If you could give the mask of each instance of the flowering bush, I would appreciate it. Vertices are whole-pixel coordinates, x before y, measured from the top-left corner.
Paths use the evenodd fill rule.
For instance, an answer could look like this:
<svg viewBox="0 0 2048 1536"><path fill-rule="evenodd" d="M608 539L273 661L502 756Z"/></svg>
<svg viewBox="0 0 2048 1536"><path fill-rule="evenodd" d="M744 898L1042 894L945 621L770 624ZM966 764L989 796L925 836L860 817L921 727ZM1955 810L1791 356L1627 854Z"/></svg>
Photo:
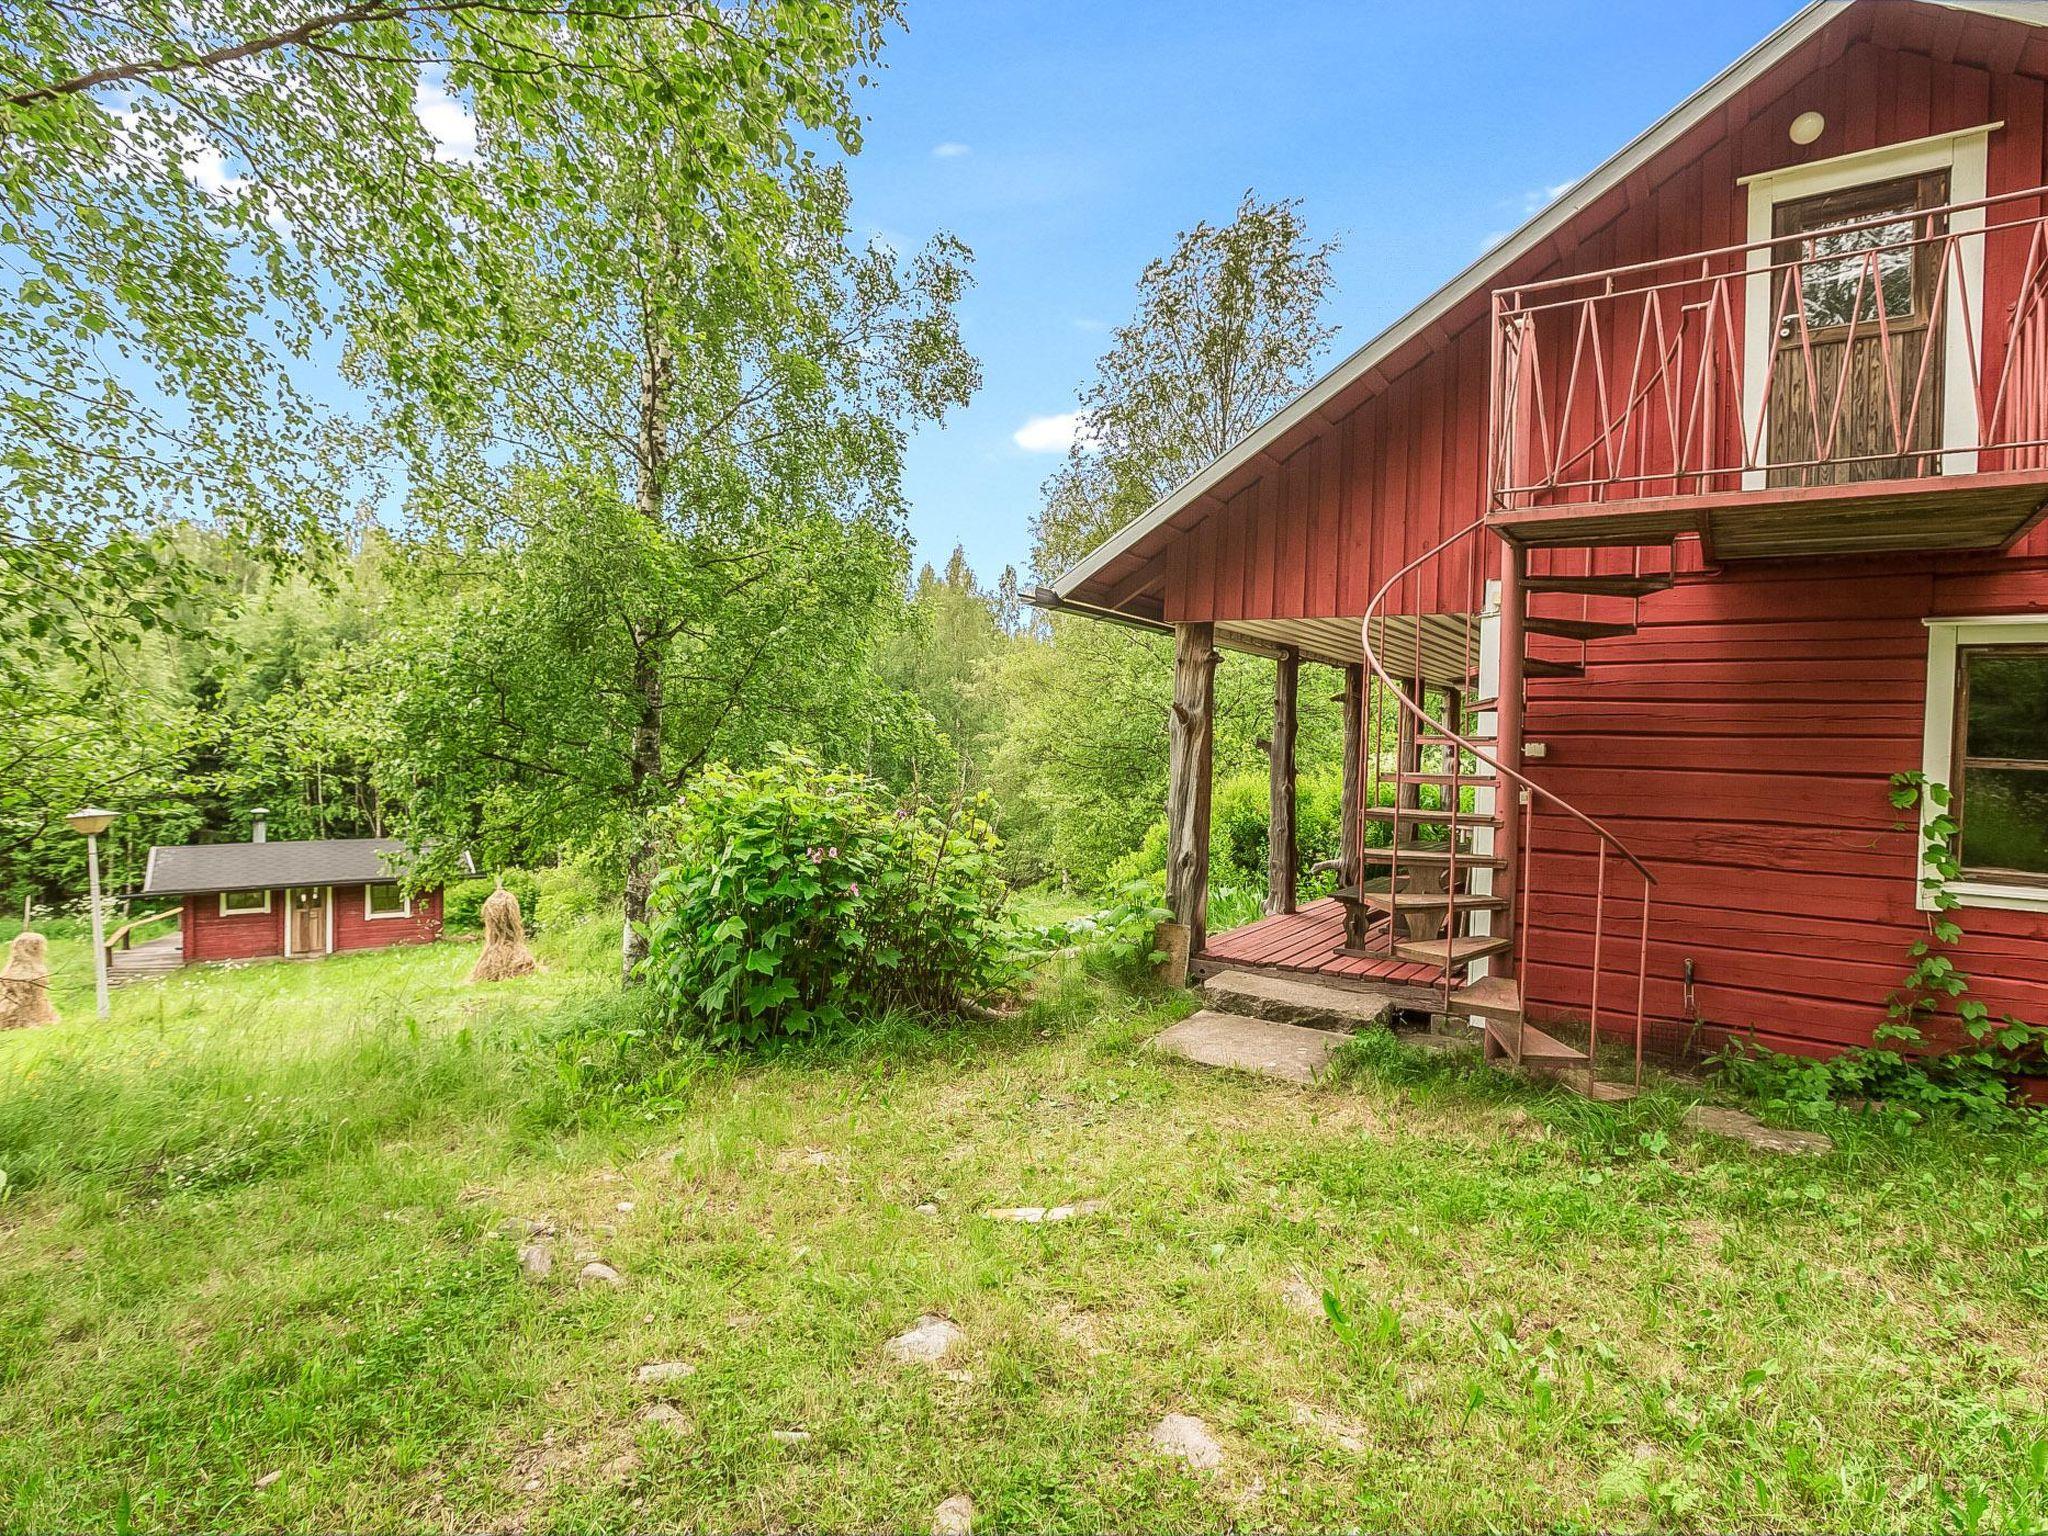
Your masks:
<svg viewBox="0 0 2048 1536"><path fill-rule="evenodd" d="M765 766L745 773L716 765L698 779L666 822L664 868L652 891L643 974L670 1024L701 1029L720 1042L746 1044L822 1030L897 1006L942 1012L994 984L1005 955L997 839L973 806L943 810L921 800L894 805L882 786L856 773L826 770L803 754L783 750Z"/></svg>

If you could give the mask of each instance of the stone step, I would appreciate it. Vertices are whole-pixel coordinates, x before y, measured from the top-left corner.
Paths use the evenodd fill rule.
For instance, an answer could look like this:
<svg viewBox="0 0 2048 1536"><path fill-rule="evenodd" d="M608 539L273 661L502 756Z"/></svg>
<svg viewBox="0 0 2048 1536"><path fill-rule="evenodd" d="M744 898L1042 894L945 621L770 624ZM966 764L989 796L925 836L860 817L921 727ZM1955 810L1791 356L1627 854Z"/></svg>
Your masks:
<svg viewBox="0 0 2048 1536"><path fill-rule="evenodd" d="M1231 1069L1296 1084L1311 1084L1326 1066L1332 1053L1346 1041L1344 1035L1283 1022L1205 1009L1169 1027L1149 1042L1148 1047L1201 1065Z"/></svg>
<svg viewBox="0 0 2048 1536"><path fill-rule="evenodd" d="M1205 1003L1214 1010L1317 1029L1348 1033L1386 1022L1395 1009L1393 1000L1380 992L1332 986L1306 978L1226 970L1208 978L1201 987Z"/></svg>

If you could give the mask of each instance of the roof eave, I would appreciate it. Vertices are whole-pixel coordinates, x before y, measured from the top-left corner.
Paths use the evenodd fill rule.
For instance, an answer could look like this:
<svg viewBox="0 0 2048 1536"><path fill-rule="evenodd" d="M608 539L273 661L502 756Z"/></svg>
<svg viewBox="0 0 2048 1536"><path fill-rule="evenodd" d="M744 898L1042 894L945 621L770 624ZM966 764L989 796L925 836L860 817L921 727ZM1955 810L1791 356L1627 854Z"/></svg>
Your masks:
<svg viewBox="0 0 2048 1536"><path fill-rule="evenodd" d="M1593 171L1570 186L1555 201L1311 385L1217 459L1165 495L1148 510L1050 585L1053 593L1066 598L1199 497L1210 492L1294 430L1478 290L1484 280L1528 254L1753 81L1812 38L1859 0L1815 0Z"/></svg>

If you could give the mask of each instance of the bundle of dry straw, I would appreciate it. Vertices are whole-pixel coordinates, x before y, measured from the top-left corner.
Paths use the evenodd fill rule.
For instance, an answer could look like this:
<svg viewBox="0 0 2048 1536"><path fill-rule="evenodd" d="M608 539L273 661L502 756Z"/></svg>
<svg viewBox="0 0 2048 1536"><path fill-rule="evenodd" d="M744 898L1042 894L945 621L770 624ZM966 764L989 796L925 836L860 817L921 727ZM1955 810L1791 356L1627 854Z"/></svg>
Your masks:
<svg viewBox="0 0 2048 1536"><path fill-rule="evenodd" d="M59 1022L59 1017L50 1000L50 971L45 937L37 932L23 931L11 942L6 966L0 970L0 1029L47 1025Z"/></svg>
<svg viewBox="0 0 2048 1536"><path fill-rule="evenodd" d="M529 974L537 970L537 963L526 942L518 899L502 886L484 901L481 908L485 939L483 949L468 978L471 983L502 980Z"/></svg>

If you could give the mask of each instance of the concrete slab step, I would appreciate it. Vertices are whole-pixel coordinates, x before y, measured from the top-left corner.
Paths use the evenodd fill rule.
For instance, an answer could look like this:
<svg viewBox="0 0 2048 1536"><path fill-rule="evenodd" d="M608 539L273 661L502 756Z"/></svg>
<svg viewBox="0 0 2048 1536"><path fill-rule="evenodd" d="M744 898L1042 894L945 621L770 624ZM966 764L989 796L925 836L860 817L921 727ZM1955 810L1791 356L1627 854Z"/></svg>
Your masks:
<svg viewBox="0 0 2048 1536"><path fill-rule="evenodd" d="M1332 1053L1345 1042L1343 1035L1283 1022L1205 1009L1175 1024L1148 1042L1149 1047L1201 1065L1238 1070L1292 1084L1311 1084L1325 1068Z"/></svg>
<svg viewBox="0 0 2048 1536"><path fill-rule="evenodd" d="M1241 971L1224 971L1208 978L1201 987L1206 1004L1217 1011L1326 1030L1352 1032L1386 1022L1395 1009L1394 1000L1382 993L1323 984L1310 979Z"/></svg>

